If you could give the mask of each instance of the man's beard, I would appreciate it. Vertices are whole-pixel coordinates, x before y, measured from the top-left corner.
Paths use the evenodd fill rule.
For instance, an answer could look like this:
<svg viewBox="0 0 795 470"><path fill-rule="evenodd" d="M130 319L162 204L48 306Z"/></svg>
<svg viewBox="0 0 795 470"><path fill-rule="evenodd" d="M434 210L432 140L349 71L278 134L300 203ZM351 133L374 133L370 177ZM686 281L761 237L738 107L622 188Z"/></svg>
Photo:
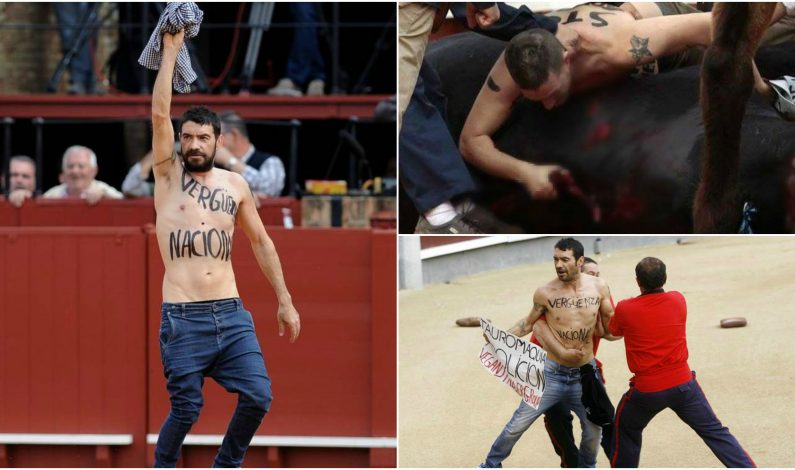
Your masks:
<svg viewBox="0 0 795 470"><path fill-rule="evenodd" d="M210 171L213 168L215 155L217 150L217 143L213 149L212 154L208 159L205 154L200 151L189 151L188 154L181 154L182 159L185 167L188 171L201 173ZM204 157L203 161L199 163L192 163L190 157L194 155Z"/></svg>

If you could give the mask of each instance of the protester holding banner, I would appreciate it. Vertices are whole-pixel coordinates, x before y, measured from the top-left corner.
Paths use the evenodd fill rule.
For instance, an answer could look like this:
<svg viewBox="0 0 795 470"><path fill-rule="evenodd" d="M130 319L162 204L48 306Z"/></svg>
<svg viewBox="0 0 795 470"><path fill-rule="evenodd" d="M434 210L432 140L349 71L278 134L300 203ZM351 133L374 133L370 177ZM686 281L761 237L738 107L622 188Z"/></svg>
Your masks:
<svg viewBox="0 0 795 470"><path fill-rule="evenodd" d="M624 337L628 368L635 374L630 381L630 386L618 405L615 421L616 438L611 467L637 467L639 463L643 429L661 411L670 408L699 435L723 464L728 467L756 467L754 462L726 427L722 425L712 409L687 362L688 354L686 335L687 306L683 295L678 291L665 292L663 287L667 279L665 264L657 258L647 257L640 261L635 268L637 282L641 295L618 303L615 314L609 325L610 330Z"/></svg>
<svg viewBox="0 0 795 470"><path fill-rule="evenodd" d="M527 359L516 358L512 355L525 351L538 357L538 353L531 347L524 348L513 335L524 336L531 332L534 324L542 315L546 315L546 322L564 348L583 351L582 357L575 361L555 353L554 348L546 352L540 390L541 395L537 405L524 393L522 402L493 444L485 461L480 467L500 467L503 460L507 458L520 437L538 417L555 404L562 403L577 414L580 419L583 431L579 453L578 466L595 467L601 432L601 428L587 419L585 407L582 402L582 387L580 381L580 367L589 364L594 367L593 338L598 318L606 328L613 314L609 288L603 280L589 275L580 275L580 269L584 262L583 247L576 239L564 238L555 245L553 257L557 278L536 290L533 299L534 304L528 316L522 319L506 333L494 328L484 321L484 331L490 344L492 350L504 349L502 354L496 353L495 357L501 357L507 362L502 366L509 371L515 370L511 364L530 363ZM490 367L484 362L485 366L499 377L500 368L489 362ZM522 394L528 387L512 387ZM606 331L604 338L612 340L617 339ZM534 376L528 373L527 377L532 380Z"/></svg>
<svg viewBox="0 0 795 470"><path fill-rule="evenodd" d="M560 402L544 413L544 425L556 453L561 459L561 467L568 468L573 468L577 466L579 453L573 433L573 416L570 409ZM582 350L572 349L565 349L556 338L546 323L545 316L541 316L533 328L533 334L530 339L532 343L537 344L547 351L551 350L559 357L575 357L579 360L583 354ZM599 277L600 269L596 260L586 256L580 269L580 273ZM603 427L601 445L609 459L612 446L610 437L613 435ZM593 336L593 351L596 356L600 339L598 332ZM602 365L598 358L595 358L597 368L603 379ZM597 325L602 325L600 320Z"/></svg>

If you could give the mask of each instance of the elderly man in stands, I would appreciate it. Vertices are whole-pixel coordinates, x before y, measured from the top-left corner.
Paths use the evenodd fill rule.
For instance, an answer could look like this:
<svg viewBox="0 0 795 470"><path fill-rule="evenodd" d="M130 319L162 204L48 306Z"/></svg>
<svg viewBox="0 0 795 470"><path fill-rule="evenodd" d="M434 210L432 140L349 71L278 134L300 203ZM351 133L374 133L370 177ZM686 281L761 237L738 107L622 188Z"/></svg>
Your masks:
<svg viewBox="0 0 795 470"><path fill-rule="evenodd" d="M241 116L234 112L228 111L220 114L221 126L221 133L224 137L223 146L218 148L215 158L215 163L228 170L240 173L247 182L251 190L259 195L271 197L278 197L284 188L285 180L285 169L280 157L266 152L256 150L250 141L245 123Z"/></svg>
<svg viewBox="0 0 795 470"><path fill-rule="evenodd" d="M10 158L10 187L7 197L8 201L15 207L20 207L26 199L33 197L36 189L36 167L35 162L32 158L22 155L17 155ZM5 179L4 175L0 175L2 181L0 184L5 185Z"/></svg>
<svg viewBox="0 0 795 470"><path fill-rule="evenodd" d="M62 183L50 189L42 195L46 198L79 198L86 199L89 204L96 204L101 198L116 199L123 199L123 194L106 183L95 179L98 171L96 154L90 149L84 146L75 145L70 147L64 152L62 160L62 172L61 179Z"/></svg>

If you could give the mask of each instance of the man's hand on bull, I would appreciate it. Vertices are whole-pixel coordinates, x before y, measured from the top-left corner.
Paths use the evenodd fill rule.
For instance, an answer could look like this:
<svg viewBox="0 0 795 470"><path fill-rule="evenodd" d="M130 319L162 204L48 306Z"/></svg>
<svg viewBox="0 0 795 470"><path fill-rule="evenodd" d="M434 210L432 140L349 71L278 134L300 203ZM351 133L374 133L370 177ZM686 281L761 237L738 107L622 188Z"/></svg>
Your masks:
<svg viewBox="0 0 795 470"><path fill-rule="evenodd" d="M569 171L558 165L535 165L527 162L522 168L521 173L518 178L519 181L533 198L545 200L558 198L558 192L554 183L553 185L553 175L562 175L569 177Z"/></svg>

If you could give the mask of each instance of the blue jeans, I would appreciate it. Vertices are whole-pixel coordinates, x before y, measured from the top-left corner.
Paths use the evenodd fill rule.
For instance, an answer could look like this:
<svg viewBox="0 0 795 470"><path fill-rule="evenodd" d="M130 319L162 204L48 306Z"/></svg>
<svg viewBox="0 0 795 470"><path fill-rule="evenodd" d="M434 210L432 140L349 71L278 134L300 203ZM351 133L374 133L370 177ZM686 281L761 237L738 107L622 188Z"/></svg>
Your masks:
<svg viewBox="0 0 795 470"><path fill-rule="evenodd" d="M447 99L443 94L440 79L431 65L424 61L421 66L415 87L405 112L399 138L400 170L400 182L418 212L423 213L456 197L476 191L476 184L459 152L457 142L452 136L446 122L446 113Z"/></svg>
<svg viewBox="0 0 795 470"><path fill-rule="evenodd" d="M211 377L229 392L238 394L238 403L214 463L213 467L240 467L251 440L268 410L272 399L270 381L256 336L252 317L244 308L239 298L225 300L174 304L163 302L160 332L160 350L171 403L171 410L160 431L155 452L155 467L175 467L185 437L199 416L203 404L202 387L205 375Z"/></svg>
<svg viewBox="0 0 795 470"><path fill-rule="evenodd" d="M294 22L306 24L295 28L292 45L287 64L286 76L292 80L299 87L305 85L310 81L316 79L325 81L325 64L319 48L316 26L318 21L316 8L320 7L314 3L288 3Z"/></svg>
<svg viewBox="0 0 795 470"><path fill-rule="evenodd" d="M547 358L544 371L545 387L540 405L537 410L522 401L510 420L494 442L485 461L481 466L487 468L502 468L502 463L510 454L514 446L522 435L533 423L537 418L554 405L560 403L565 405L579 417L583 431L580 445L578 467L596 467L596 460L601 434L601 428L587 419L585 409L581 400L582 393L579 368L572 368L561 365ZM595 366L595 361L591 363Z"/></svg>

